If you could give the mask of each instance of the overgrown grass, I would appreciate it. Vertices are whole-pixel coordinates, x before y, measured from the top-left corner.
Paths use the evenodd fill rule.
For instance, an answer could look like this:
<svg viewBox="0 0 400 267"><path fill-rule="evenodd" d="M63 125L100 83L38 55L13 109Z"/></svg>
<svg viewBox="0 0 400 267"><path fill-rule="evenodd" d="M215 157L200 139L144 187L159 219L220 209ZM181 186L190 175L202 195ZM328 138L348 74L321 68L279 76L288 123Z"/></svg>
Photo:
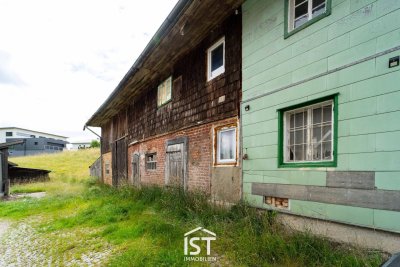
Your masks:
<svg viewBox="0 0 400 267"><path fill-rule="evenodd" d="M156 187L146 187L141 189L123 188L117 189L102 185L85 177L74 170L72 175L76 175L76 180L70 179L67 170L64 174L55 169L52 183L67 186L80 185L80 190L64 188L52 188L48 197L39 200L33 199L0 204L0 217L13 218L18 220L38 216L42 218L36 226L41 235L59 238L51 241L55 244L63 244L59 239L66 233L79 231L78 238L67 245L55 245L56 255L61 256L66 250L74 251L77 257L86 250L103 249L92 245L85 248L78 245L85 239L95 238L113 246L113 255L106 264L113 266L188 266L189 262L184 262L183 247L183 237L184 233L198 226L204 226L217 234L217 239L212 245L212 250L222 266L378 266L382 261L381 254L334 243L311 234L287 231L278 224L274 213L259 212L242 202L228 210L208 203L206 195L198 192L186 193L176 189L163 189ZM48 163L62 167L64 163ZM71 155L60 155L60 160ZM83 160L87 160L86 156L78 155ZM58 176L67 178L58 180ZM207 265L202 262L195 265ZM79 152L83 154L90 152Z"/></svg>

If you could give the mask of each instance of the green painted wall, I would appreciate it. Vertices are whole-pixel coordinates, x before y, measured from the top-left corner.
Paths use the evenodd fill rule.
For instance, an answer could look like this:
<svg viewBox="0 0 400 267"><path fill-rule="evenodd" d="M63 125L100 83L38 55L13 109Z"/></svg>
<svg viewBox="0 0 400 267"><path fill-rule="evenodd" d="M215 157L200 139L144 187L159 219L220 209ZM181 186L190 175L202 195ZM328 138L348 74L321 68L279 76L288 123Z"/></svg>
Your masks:
<svg viewBox="0 0 400 267"><path fill-rule="evenodd" d="M295 85L295 83L399 46L400 42L400 0L332 0L332 14L284 40L284 0L248 0L243 5L243 91L242 118L243 150L250 158L243 161L243 193L245 198L256 206L264 208L271 208L264 204L262 197L251 194L251 183L256 182L326 186L326 170L355 171L375 171L375 181L377 189L400 190L400 67L388 69L388 58L400 55L400 50L396 50L391 53L375 57L347 68ZM326 96L339 92L338 157L338 164L336 168L312 168L290 169L278 168L277 152L278 132L278 109ZM309 216L400 232L400 212L395 212L293 200L289 203L291 212ZM250 105L250 111L244 111L244 105ZM262 97L258 97L269 92L273 93Z"/></svg>

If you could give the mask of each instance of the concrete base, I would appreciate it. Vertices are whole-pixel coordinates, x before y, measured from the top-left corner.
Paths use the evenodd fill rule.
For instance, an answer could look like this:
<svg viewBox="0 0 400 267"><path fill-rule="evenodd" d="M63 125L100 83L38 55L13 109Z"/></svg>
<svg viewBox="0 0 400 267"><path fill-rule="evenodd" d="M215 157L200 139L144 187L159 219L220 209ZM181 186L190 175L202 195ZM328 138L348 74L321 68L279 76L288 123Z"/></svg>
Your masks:
<svg viewBox="0 0 400 267"><path fill-rule="evenodd" d="M335 222L321 220L288 214L279 213L278 218L282 224L292 229L299 231L310 231L314 234L330 238L335 241L349 243L364 248L380 250L392 254L400 251L400 234L388 232L355 226L337 223Z"/></svg>

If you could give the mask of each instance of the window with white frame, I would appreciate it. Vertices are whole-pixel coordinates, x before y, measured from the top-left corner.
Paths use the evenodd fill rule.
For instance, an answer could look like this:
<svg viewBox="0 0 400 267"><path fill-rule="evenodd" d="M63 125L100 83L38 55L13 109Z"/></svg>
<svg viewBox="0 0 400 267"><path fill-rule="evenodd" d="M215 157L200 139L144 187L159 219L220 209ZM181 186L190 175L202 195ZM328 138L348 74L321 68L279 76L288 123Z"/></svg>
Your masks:
<svg viewBox="0 0 400 267"><path fill-rule="evenodd" d="M216 130L216 149L217 147L216 156L216 163L218 164L231 163L236 163L237 157L237 140L236 127L232 126L231 127L227 127L221 128Z"/></svg>
<svg viewBox="0 0 400 267"><path fill-rule="evenodd" d="M155 153L148 153L150 154L146 154L146 170L156 170L157 168L157 154Z"/></svg>
<svg viewBox="0 0 400 267"><path fill-rule="evenodd" d="M333 105L334 103L332 99L324 102L307 106L297 109L284 112L284 163L307 162L312 162L333 161L333 150L334 144L333 133L334 135L333 126L334 118Z"/></svg>
<svg viewBox="0 0 400 267"><path fill-rule="evenodd" d="M289 1L289 31L293 30L301 26L307 22L325 13L327 9L327 0L286 0Z"/></svg>
<svg viewBox="0 0 400 267"><path fill-rule="evenodd" d="M158 107L159 107L171 100L172 84L172 78L170 75L170 77L161 83L158 87L157 103Z"/></svg>
<svg viewBox="0 0 400 267"><path fill-rule="evenodd" d="M221 38L221 39L208 49L207 54L207 67L207 71L208 81L209 81L221 74L225 72L225 37Z"/></svg>

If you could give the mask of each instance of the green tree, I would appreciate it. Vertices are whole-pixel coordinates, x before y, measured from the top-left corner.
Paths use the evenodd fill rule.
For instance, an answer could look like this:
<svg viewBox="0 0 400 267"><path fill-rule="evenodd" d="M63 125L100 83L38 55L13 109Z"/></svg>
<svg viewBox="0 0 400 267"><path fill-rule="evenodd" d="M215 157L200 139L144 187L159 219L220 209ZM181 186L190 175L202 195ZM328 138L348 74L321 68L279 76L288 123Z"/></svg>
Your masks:
<svg viewBox="0 0 400 267"><path fill-rule="evenodd" d="M100 147L100 142L97 140L92 140L91 144L91 148L96 148Z"/></svg>

